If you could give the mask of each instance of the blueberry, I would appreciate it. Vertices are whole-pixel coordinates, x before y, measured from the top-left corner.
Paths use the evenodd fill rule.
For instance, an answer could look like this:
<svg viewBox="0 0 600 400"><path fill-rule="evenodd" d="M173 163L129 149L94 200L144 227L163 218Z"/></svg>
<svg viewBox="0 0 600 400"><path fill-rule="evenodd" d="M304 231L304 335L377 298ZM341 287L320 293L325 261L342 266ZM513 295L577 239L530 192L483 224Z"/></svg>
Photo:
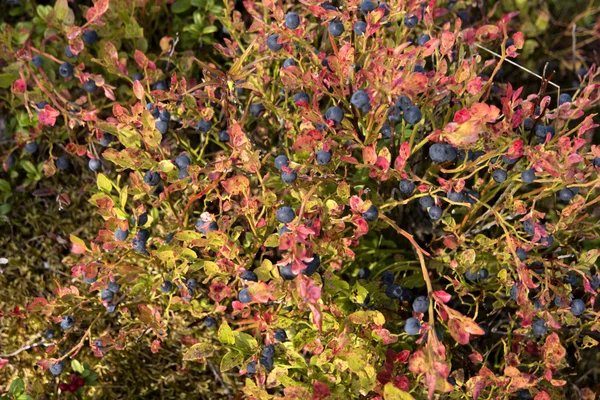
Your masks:
<svg viewBox="0 0 600 400"><path fill-rule="evenodd" d="M439 207L437 206L433 206L429 208L428 213L430 217L433 221L439 220L441 218L442 214L442 209Z"/></svg>
<svg viewBox="0 0 600 400"><path fill-rule="evenodd" d="M101 300L109 302L113 302L112 301L114 297L114 293L111 291L107 289L103 289L105 290L102 290L101 295L100 293Z"/></svg>
<svg viewBox="0 0 600 400"><path fill-rule="evenodd" d="M530 219L529 219L523 222L523 228L526 233L532 236L535 234L535 229L533 221Z"/></svg>
<svg viewBox="0 0 600 400"><path fill-rule="evenodd" d="M37 142L30 142L26 144L24 148L25 152L32 154L36 152L37 152L39 146L38 146Z"/></svg>
<svg viewBox="0 0 600 400"><path fill-rule="evenodd" d="M595 167L600 167L600 157L595 157L592 162L592 166Z"/></svg>
<svg viewBox="0 0 600 400"><path fill-rule="evenodd" d="M320 149L322 150L317 151L316 156L317 163L321 165L326 165L331 161L332 155L331 151L327 151Z"/></svg>
<svg viewBox="0 0 600 400"><path fill-rule="evenodd" d="M170 120L171 116L169 112L170 111L165 110L161 110L159 113L159 119L163 121L167 122Z"/></svg>
<svg viewBox="0 0 600 400"><path fill-rule="evenodd" d="M66 57L72 59L77 58L77 55L73 53L69 45L67 44L64 52Z"/></svg>
<svg viewBox="0 0 600 400"><path fill-rule="evenodd" d="M243 288L239 293L238 296L238 300L242 303L247 304L251 302L252 301L251 296L248 289L247 288Z"/></svg>
<svg viewBox="0 0 600 400"><path fill-rule="evenodd" d="M104 132L102 137L103 138L99 139L100 144L105 147L108 147L113 140L114 136L108 133Z"/></svg>
<svg viewBox="0 0 600 400"><path fill-rule="evenodd" d="M434 205L434 201L432 197L428 195L421 197L419 200L420 205L425 208L428 208L433 206Z"/></svg>
<svg viewBox="0 0 600 400"><path fill-rule="evenodd" d="M395 274L391 271L385 271L381 276L381 280L384 285L390 285L394 283L395 279Z"/></svg>
<svg viewBox="0 0 600 400"><path fill-rule="evenodd" d="M525 261L525 260L527 257L527 253L523 248L519 248L516 250L516 254L520 261Z"/></svg>
<svg viewBox="0 0 600 400"><path fill-rule="evenodd" d="M148 219L148 216L146 212L140 214L137 220L137 225L139 226L143 226L147 223ZM140 235L142 232L143 231L140 231ZM143 240L147 240L147 237L146 239ZM146 230L145 232L147 232Z"/></svg>
<svg viewBox="0 0 600 400"><path fill-rule="evenodd" d="M56 160L56 167L60 170L64 170L68 169L70 164L68 159L66 157L62 156Z"/></svg>
<svg viewBox="0 0 600 400"><path fill-rule="evenodd" d="M332 106L327 110L325 114L325 118L339 124L343 120L344 116L344 112L343 111L340 107L336 106Z"/></svg>
<svg viewBox="0 0 600 400"><path fill-rule="evenodd" d="M86 277L84 273L84 282L88 284L92 284L97 281L97 276L90 278Z"/></svg>
<svg viewBox="0 0 600 400"><path fill-rule="evenodd" d="M502 160L505 164L510 165L511 165L515 164L518 160L518 158L510 158L505 155L502 158Z"/></svg>
<svg viewBox="0 0 600 400"><path fill-rule="evenodd" d="M523 123L524 129L528 131L532 129L533 124L533 120L530 118L528 117L524 119Z"/></svg>
<svg viewBox="0 0 600 400"><path fill-rule="evenodd" d="M134 73L132 76L132 81L142 81L144 79L144 75L140 73Z"/></svg>
<svg viewBox="0 0 600 400"><path fill-rule="evenodd" d="M293 100L294 104L298 105L298 103L303 102L310 104L310 99L308 95L304 92L300 92L296 94L295 94L293 98Z"/></svg>
<svg viewBox="0 0 600 400"><path fill-rule="evenodd" d="M132 241L132 246L134 250L140 253L145 255L149 255L149 254L146 248L146 242L142 240L141 240L137 237L135 237Z"/></svg>
<svg viewBox="0 0 600 400"><path fill-rule="evenodd" d="M392 129L389 123L387 122L385 122L382 126L380 130L380 132L382 136L383 139L390 139L392 136Z"/></svg>
<svg viewBox="0 0 600 400"><path fill-rule="evenodd" d="M204 326L207 328L212 328L216 327L217 323L217 321L214 317L208 316L210 317L205 318L204 322Z"/></svg>
<svg viewBox="0 0 600 400"><path fill-rule="evenodd" d="M366 32L367 27L367 23L363 21L356 21L358 22L354 23L353 28L354 33L358 36L361 36L365 34Z"/></svg>
<svg viewBox="0 0 600 400"><path fill-rule="evenodd" d="M175 160L175 165L180 169L184 169L191 164L191 160L190 159L187 155L183 154L180 154Z"/></svg>
<svg viewBox="0 0 600 400"><path fill-rule="evenodd" d="M473 282L479 279L479 272L469 270L465 272L465 278L469 281Z"/></svg>
<svg viewBox="0 0 600 400"><path fill-rule="evenodd" d="M571 305L571 311L573 315L578 316L584 313L585 309L585 303L580 299L574 299Z"/></svg>
<svg viewBox="0 0 600 400"><path fill-rule="evenodd" d="M362 217L368 222L376 221L379 215L378 209L373 205L371 205L363 214L362 212Z"/></svg>
<svg viewBox="0 0 600 400"><path fill-rule="evenodd" d="M481 280L486 280L489 276L489 271L485 268L483 268L479 270L478 275L478 279Z"/></svg>
<svg viewBox="0 0 600 400"><path fill-rule="evenodd" d="M564 202L568 202L573 198L575 194L571 189L567 188L562 188L564 189L559 190L558 194L560 199Z"/></svg>
<svg viewBox="0 0 600 400"><path fill-rule="evenodd" d="M59 74L64 78L68 78L73 76L73 74L74 70L72 65L67 62L65 62L59 66Z"/></svg>
<svg viewBox="0 0 600 400"><path fill-rule="evenodd" d="M246 366L246 371L248 375L253 375L255 374L257 369L257 365L256 362L249 362Z"/></svg>
<svg viewBox="0 0 600 400"><path fill-rule="evenodd" d="M168 131L169 126L168 122L158 119L155 123L155 126L158 131L159 131L161 135L165 135Z"/></svg>
<svg viewBox="0 0 600 400"><path fill-rule="evenodd" d="M73 326L75 321L73 317L71 316L64 316L60 324L61 329L64 331L71 329Z"/></svg>
<svg viewBox="0 0 600 400"><path fill-rule="evenodd" d="M257 118L258 118L264 113L265 109L264 105L260 103L255 103L251 105L250 104L249 110L252 115Z"/></svg>
<svg viewBox="0 0 600 400"><path fill-rule="evenodd" d="M547 330L547 326L546 321L542 319L539 319L533 323L532 326L533 331L534 335L539 336L543 336L546 334Z"/></svg>
<svg viewBox="0 0 600 400"><path fill-rule="evenodd" d="M229 142L230 140L230 136L227 130L222 130L224 131L221 131L218 137L218 140L221 142Z"/></svg>
<svg viewBox="0 0 600 400"><path fill-rule="evenodd" d="M275 331L274 336L275 340L276 340L280 342L284 342L288 339L287 336L286 331L283 329L280 328Z"/></svg>
<svg viewBox="0 0 600 400"><path fill-rule="evenodd" d="M38 55L32 57L32 64L37 67L42 67L43 65L43 58Z"/></svg>
<svg viewBox="0 0 600 400"><path fill-rule="evenodd" d="M282 180L287 184L291 184L292 183L297 179L297 175L296 171L293 170L289 172L289 173L285 171L282 171L281 176Z"/></svg>
<svg viewBox="0 0 600 400"><path fill-rule="evenodd" d="M376 9L376 5L370 0L365 0L360 4L359 9L362 14L366 16L367 14Z"/></svg>
<svg viewBox="0 0 600 400"><path fill-rule="evenodd" d="M45 105L49 105L50 104L46 101L41 101L37 103L36 106L37 109L42 110L45 108Z"/></svg>
<svg viewBox="0 0 600 400"><path fill-rule="evenodd" d="M418 107L414 106L409 106L404 112L404 119L407 124L414 125L418 123L422 118L422 114L420 109Z"/></svg>
<svg viewBox="0 0 600 400"><path fill-rule="evenodd" d="M600 279L597 275L593 275L590 280L590 284L591 288L595 291L597 291L600 286Z"/></svg>
<svg viewBox="0 0 600 400"><path fill-rule="evenodd" d="M435 143L429 147L429 157L430 157L432 161L439 163L445 162L447 159L447 149L445 145L441 143Z"/></svg>
<svg viewBox="0 0 600 400"><path fill-rule="evenodd" d="M159 116L159 109L153 103L149 103L146 105L146 109L151 112L151 113L154 118L158 118Z"/></svg>
<svg viewBox="0 0 600 400"><path fill-rule="evenodd" d="M197 127L199 131L203 133L207 133L211 129L212 125L210 121L206 121L202 119L202 120L199 121Z"/></svg>
<svg viewBox="0 0 600 400"><path fill-rule="evenodd" d="M312 260L304 263L307 267L301 271L302 274L308 276L312 276L316 271L320 265L321 263L320 257L318 254L314 254Z"/></svg>
<svg viewBox="0 0 600 400"><path fill-rule="evenodd" d="M413 301L412 305L413 311L419 313L426 313L429 307L429 300L424 296L419 296Z"/></svg>
<svg viewBox="0 0 600 400"><path fill-rule="evenodd" d="M84 83L83 87L84 91L85 91L88 93L92 93L96 92L97 88L97 86L94 80L90 79L89 79Z"/></svg>
<svg viewBox="0 0 600 400"><path fill-rule="evenodd" d="M418 18L416 15L413 15L409 16L405 16L404 19L404 24L407 28L411 29L415 27L418 23Z"/></svg>
<svg viewBox="0 0 600 400"><path fill-rule="evenodd" d="M279 155L275 158L274 163L274 165L276 169L281 170L285 166L286 168L289 164L289 160L287 156L285 155Z"/></svg>
<svg viewBox="0 0 600 400"><path fill-rule="evenodd" d="M167 90L167 82L164 80L158 80L154 85L154 90L158 90L163 91Z"/></svg>
<svg viewBox="0 0 600 400"><path fill-rule="evenodd" d="M285 224L289 223L293 221L295 217L295 213L293 209L291 207L287 206L283 206L278 209L276 213L276 217L279 222Z"/></svg>
<svg viewBox="0 0 600 400"><path fill-rule="evenodd" d="M298 275L293 273L291 264L287 264L287 265L280 267L280 274L284 280L293 280Z"/></svg>
<svg viewBox="0 0 600 400"><path fill-rule="evenodd" d="M447 198L450 200L454 202L458 202L459 203L464 202L465 198L465 192L463 191L457 192L453 190L452 190L447 194Z"/></svg>
<svg viewBox="0 0 600 400"><path fill-rule="evenodd" d="M281 236L286 233L293 232L290 229L285 226L282 226L278 231L278 235Z"/></svg>
<svg viewBox="0 0 600 400"><path fill-rule="evenodd" d="M52 375L56 376L60 375L63 371L64 369L64 365L63 361L58 361L50 366L49 369Z"/></svg>
<svg viewBox="0 0 600 400"><path fill-rule="evenodd" d="M480 197L479 193L472 190L465 192L466 200L466 202L470 204L476 204Z"/></svg>
<svg viewBox="0 0 600 400"><path fill-rule="evenodd" d="M369 109L370 109L370 100L368 94L363 90L359 90L355 92L354 92L351 98L351 104L358 108L362 110Z"/></svg>
<svg viewBox="0 0 600 400"><path fill-rule="evenodd" d="M387 119L391 122L397 122L400 120L401 114L401 109L394 105L391 105L388 109Z"/></svg>
<svg viewBox="0 0 600 400"><path fill-rule="evenodd" d="M268 358L273 358L275 354L275 347L273 344L269 344L264 347L262 352L262 356Z"/></svg>
<svg viewBox="0 0 600 400"><path fill-rule="evenodd" d="M283 48L283 44L278 43L279 37L280 36L276 34L272 34L268 36L266 43L268 48L273 51L278 51L282 49Z"/></svg>
<svg viewBox="0 0 600 400"><path fill-rule="evenodd" d="M402 293L403 290L401 286L396 284L391 284L386 287L386 288L385 292L386 296L392 299L398 299L401 297Z"/></svg>
<svg viewBox="0 0 600 400"><path fill-rule="evenodd" d="M428 34L422 34L417 40L417 44L420 46L424 46L431 38Z"/></svg>
<svg viewBox="0 0 600 400"><path fill-rule="evenodd" d="M118 293L120 289L121 286L115 281L109 281L107 286L110 291L114 293Z"/></svg>
<svg viewBox="0 0 600 400"><path fill-rule="evenodd" d="M344 27L343 23L336 19L335 19L330 22L328 27L328 31L333 37L337 37L341 36L344 31Z"/></svg>
<svg viewBox="0 0 600 400"><path fill-rule="evenodd" d="M388 5L386 3L382 2L381 2L378 6L377 8L385 10L384 11L384 17L389 15L390 14L390 10Z"/></svg>
<svg viewBox="0 0 600 400"><path fill-rule="evenodd" d="M545 138L547 133L547 127L541 124L538 124L535 128L534 134L536 135L534 136Z"/></svg>
<svg viewBox="0 0 600 400"><path fill-rule="evenodd" d="M401 301L412 302L414 298L414 295L412 291L408 288L403 288L402 294L400 298Z"/></svg>
<svg viewBox="0 0 600 400"><path fill-rule="evenodd" d="M295 60L291 58L287 58L283 63L283 68L287 68L292 66L296 66L297 64Z"/></svg>
<svg viewBox="0 0 600 400"><path fill-rule="evenodd" d="M285 26L290 29L297 29L300 23L300 19L298 14L294 12L290 12L286 14L285 19Z"/></svg>
<svg viewBox="0 0 600 400"><path fill-rule="evenodd" d="M97 42L98 38L98 33L94 30L86 30L82 35L83 42L87 45L91 45Z"/></svg>
<svg viewBox="0 0 600 400"><path fill-rule="evenodd" d="M456 381L456 379L452 377L448 377L447 380L447 382L454 386L457 384Z"/></svg>
<svg viewBox="0 0 600 400"><path fill-rule="evenodd" d="M198 286L197 280L193 278L191 278L184 281L188 289L196 289Z"/></svg>
<svg viewBox="0 0 600 400"><path fill-rule="evenodd" d="M368 278L370 274L370 270L367 268L360 268L358 272L358 279L366 279Z"/></svg>
<svg viewBox="0 0 600 400"><path fill-rule="evenodd" d="M404 329L405 332L410 335L416 335L420 332L421 326L421 325L418 319L414 318L410 317L412 318L407 319Z"/></svg>
<svg viewBox="0 0 600 400"><path fill-rule="evenodd" d="M122 230L121 228L117 228L117 229L114 234L115 239L120 241L124 241L128 236L129 233L128 230Z"/></svg>
<svg viewBox="0 0 600 400"><path fill-rule="evenodd" d="M405 95L400 95L397 100L395 104L400 110L405 111L409 109L412 105L412 102L409 97Z"/></svg>
<svg viewBox="0 0 600 400"><path fill-rule="evenodd" d="M559 96L559 104L561 105L566 103L570 103L572 102L572 98L569 94L565 93L564 93Z"/></svg>
<svg viewBox="0 0 600 400"><path fill-rule="evenodd" d="M258 278L256 274L253 271L247 270L243 272L240 277L242 279L247 281L258 282Z"/></svg>
<svg viewBox="0 0 600 400"><path fill-rule="evenodd" d="M415 189L415 184L409 180L407 179L402 179L399 184L399 188L400 192L406 195L411 195Z"/></svg>
<svg viewBox="0 0 600 400"><path fill-rule="evenodd" d="M271 358L265 357L261 357L260 360L260 364L266 368L268 370L272 370L274 366L274 360Z"/></svg>
<svg viewBox="0 0 600 400"><path fill-rule="evenodd" d="M149 185L152 186L156 186L161 180L160 174L157 172L147 171L144 176L144 182Z"/></svg>
<svg viewBox="0 0 600 400"><path fill-rule="evenodd" d="M532 397L530 391L526 389L519 389L517 393L517 399L523 400L527 400L532 399Z"/></svg>
<svg viewBox="0 0 600 400"><path fill-rule="evenodd" d="M546 235L548 236L545 236L540 239L540 244L544 245L547 248L549 248L553 245L554 241L553 237L550 235Z"/></svg>
<svg viewBox="0 0 600 400"><path fill-rule="evenodd" d="M517 298L518 290L518 286L515 285L511 287L510 294L511 299L515 300L516 302Z"/></svg>
<svg viewBox="0 0 600 400"><path fill-rule="evenodd" d="M507 177L507 173L506 171L501 169L498 169L494 171L492 175L493 180L497 183L502 183L506 181Z"/></svg>
<svg viewBox="0 0 600 400"><path fill-rule="evenodd" d="M160 286L159 288L162 293L168 293L172 290L173 286L172 282L165 280Z"/></svg>
<svg viewBox="0 0 600 400"><path fill-rule="evenodd" d="M208 232L213 231L217 231L218 229L218 225L216 222L212 221L205 221L200 218L199 218L195 224L195 228L200 232L206 235Z"/></svg>

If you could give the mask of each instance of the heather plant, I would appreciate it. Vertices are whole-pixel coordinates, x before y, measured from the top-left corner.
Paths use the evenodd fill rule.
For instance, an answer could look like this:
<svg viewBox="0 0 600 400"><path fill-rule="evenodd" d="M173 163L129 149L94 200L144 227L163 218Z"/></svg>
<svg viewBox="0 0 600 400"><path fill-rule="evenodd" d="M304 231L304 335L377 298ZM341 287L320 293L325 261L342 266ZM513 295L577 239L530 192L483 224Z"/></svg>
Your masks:
<svg viewBox="0 0 600 400"><path fill-rule="evenodd" d="M6 232L26 218L12 199L13 190L56 199L56 212L77 208L82 228L68 226L59 262L65 272L42 290L4 301L1 328L19 330L18 350L0 354L1 376L19 377L6 390L7 398L49 393L77 396L174 397L197 390L204 398L297 399L566 398L576 391L584 399L594 399L596 387L576 366L598 355L598 198L600 151L593 139L600 89L595 65L576 77L578 88L563 94L549 71L530 77L538 87L530 93L501 71L507 66L517 69L526 41L516 11L471 22L463 2L371 1L254 1L217 3L212 1L138 2L100 0L86 6L59 0L52 6L24 4L14 9L15 24L0 25L4 65L0 79L2 109L7 115L1 214ZM24 375L11 368L14 357L24 355L19 364L30 363ZM202 382L191 382L185 376L202 376ZM174 27L162 27L164 14Z"/></svg>

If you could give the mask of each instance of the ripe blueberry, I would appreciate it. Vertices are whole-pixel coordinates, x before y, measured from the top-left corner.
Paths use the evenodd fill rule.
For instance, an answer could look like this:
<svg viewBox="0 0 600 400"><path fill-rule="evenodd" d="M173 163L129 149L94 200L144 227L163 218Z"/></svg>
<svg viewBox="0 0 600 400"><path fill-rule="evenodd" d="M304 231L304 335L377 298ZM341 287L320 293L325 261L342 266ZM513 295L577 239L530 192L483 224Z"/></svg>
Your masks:
<svg viewBox="0 0 600 400"><path fill-rule="evenodd" d="M375 221L378 217L379 216L378 209L373 205L371 205L363 214L362 212L362 217L368 222L370 222Z"/></svg>
<svg viewBox="0 0 600 400"><path fill-rule="evenodd" d="M412 106L412 102L409 97L405 95L400 95L402 96L399 96L395 103L396 107L397 107L403 111L409 110L407 109Z"/></svg>
<svg viewBox="0 0 600 400"><path fill-rule="evenodd" d="M187 155L183 154L180 154L175 160L175 165L180 169L184 169L191 164L191 160L190 159Z"/></svg>
<svg viewBox="0 0 600 400"><path fill-rule="evenodd" d="M285 155L279 155L275 158L274 163L274 165L276 169L281 170L283 166L287 167L289 164L289 160L287 156Z"/></svg>
<svg viewBox="0 0 600 400"><path fill-rule="evenodd" d="M407 319L404 329L405 332L410 335L417 335L421 329L421 325L418 319L414 318L410 317L412 318Z"/></svg>
<svg viewBox="0 0 600 400"><path fill-rule="evenodd" d="M417 40L417 44L420 46L424 46L431 38L428 34L422 34Z"/></svg>
<svg viewBox="0 0 600 400"><path fill-rule="evenodd" d="M559 104L561 105L566 103L570 103L572 102L572 98L569 94L565 93L564 93L559 96Z"/></svg>
<svg viewBox="0 0 600 400"><path fill-rule="evenodd" d="M97 42L98 38L98 33L94 30L86 30L82 35L83 42L87 45L91 45Z"/></svg>
<svg viewBox="0 0 600 400"><path fill-rule="evenodd" d="M419 296L413 301L412 305L413 311L419 313L423 313L427 312L429 305L429 300L424 296Z"/></svg>
<svg viewBox="0 0 600 400"><path fill-rule="evenodd" d="M243 272L240 277L242 279L247 281L258 282L258 278L256 274L253 271L247 270Z"/></svg>
<svg viewBox="0 0 600 400"><path fill-rule="evenodd" d="M385 271L381 276L382 283L385 285L389 285L393 284L395 280L395 276L393 272L391 271Z"/></svg>
<svg viewBox="0 0 600 400"><path fill-rule="evenodd" d="M341 36L344 31L344 27L343 23L336 19L335 19L330 22L328 27L328 31L333 37L337 37Z"/></svg>
<svg viewBox="0 0 600 400"><path fill-rule="evenodd" d="M281 176L282 180L287 184L291 184L292 183L297 179L297 175L296 171L292 170L289 173L285 171L282 171Z"/></svg>
<svg viewBox="0 0 600 400"><path fill-rule="evenodd" d="M84 83L83 87L84 91L85 91L88 93L93 93L97 90L97 86L94 80L90 79L89 79Z"/></svg>
<svg viewBox="0 0 600 400"><path fill-rule="evenodd" d="M428 208L433 206L434 205L434 201L432 197L428 195L421 197L419 200L420 205L425 208Z"/></svg>
<svg viewBox="0 0 600 400"><path fill-rule="evenodd" d="M42 67L43 65L43 58L38 55L32 57L32 64L37 67Z"/></svg>
<svg viewBox="0 0 600 400"><path fill-rule="evenodd" d="M318 151L317 150L316 157L317 163L321 165L326 165L331 161L332 155L331 151L326 151L322 149Z"/></svg>
<svg viewBox="0 0 600 400"><path fill-rule="evenodd" d="M386 288L385 292L386 296L392 299L400 299L403 290L401 286L396 284L391 284L386 287Z"/></svg>
<svg viewBox="0 0 600 400"><path fill-rule="evenodd" d="M574 299L571 305L571 311L573 315L578 316L584 313L585 309L585 303L580 299Z"/></svg>
<svg viewBox="0 0 600 400"><path fill-rule="evenodd" d="M297 29L300 23L300 19L298 14L294 12L290 12L286 14L285 19L285 26L290 29Z"/></svg>
<svg viewBox="0 0 600 400"><path fill-rule="evenodd" d="M312 260L303 263L306 265L306 268L302 270L301 271L302 274L308 276L312 276L316 271L320 265L321 263L320 257L318 254L314 254Z"/></svg>
<svg viewBox="0 0 600 400"><path fill-rule="evenodd" d="M202 119L202 120L199 121L197 127L200 132L205 133L206 133L211 129L212 125L210 121L206 121Z"/></svg>
<svg viewBox="0 0 600 400"><path fill-rule="evenodd" d="M340 107L336 106L332 106L327 110L325 114L325 118L339 124L343 120L344 116L344 112L343 111Z"/></svg>
<svg viewBox="0 0 600 400"><path fill-rule="evenodd" d="M160 287L160 291L163 293L168 293L172 290L173 286L172 282L171 282L167 280L164 280Z"/></svg>
<svg viewBox="0 0 600 400"><path fill-rule="evenodd" d="M212 328L216 327L217 322L215 318L210 316L204 319L204 326L207 328Z"/></svg>
<svg viewBox="0 0 600 400"><path fill-rule="evenodd" d="M129 233L128 230L122 230L121 228L117 228L117 229L114 234L115 239L120 241L124 241L128 236Z"/></svg>
<svg viewBox="0 0 600 400"><path fill-rule="evenodd" d="M252 115L257 118L261 116L264 113L265 109L264 105L260 103L255 103L251 105L250 104L249 110Z"/></svg>
<svg viewBox="0 0 600 400"><path fill-rule="evenodd" d="M64 62L59 68L59 74L64 78L68 78L73 76L73 72L74 70L72 65L67 62Z"/></svg>
<svg viewBox="0 0 600 400"><path fill-rule="evenodd" d="M533 323L532 326L533 331L534 335L539 336L543 336L546 334L547 330L547 326L546 321L542 319L539 319Z"/></svg>
<svg viewBox="0 0 600 400"><path fill-rule="evenodd" d="M168 131L169 126L168 122L158 119L155 123L155 126L157 130L162 134L160 135L165 135Z"/></svg>
<svg viewBox="0 0 600 400"><path fill-rule="evenodd" d="M292 280L298 275L293 273L291 264L286 264L288 265L282 266L280 268L280 274L284 280Z"/></svg>
<svg viewBox="0 0 600 400"><path fill-rule="evenodd" d="M291 66L296 66L297 64L295 60L291 58L287 58L283 63L283 68L287 68Z"/></svg>
<svg viewBox="0 0 600 400"><path fill-rule="evenodd" d="M367 27L367 23L363 21L358 21L353 25L353 29L354 33L358 36L361 36L365 34L366 32Z"/></svg>
<svg viewBox="0 0 600 400"><path fill-rule="evenodd" d="M96 171L100 170L101 166L101 162L100 160L95 158L91 158L88 163L89 170Z"/></svg>
<svg viewBox="0 0 600 400"><path fill-rule="evenodd" d="M418 18L416 15L413 15L409 16L405 16L404 19L404 24L407 28L411 29L415 27L418 23Z"/></svg>
<svg viewBox="0 0 600 400"><path fill-rule="evenodd" d="M304 92L300 92L296 94L295 94L293 98L293 102L297 105L302 102L306 102L306 103L310 104L310 99L308 95Z"/></svg>
<svg viewBox="0 0 600 400"><path fill-rule="evenodd" d="M376 9L376 5L371 1L373 0L365 0L360 4L359 9L362 14L366 16L367 14Z"/></svg>
<svg viewBox="0 0 600 400"><path fill-rule="evenodd" d="M433 162L441 163L447 161L447 148L444 144L440 143L435 143L429 147L429 156Z"/></svg>
<svg viewBox="0 0 600 400"><path fill-rule="evenodd" d="M368 278L370 274L370 270L367 268L360 268L358 272L358 279L366 279Z"/></svg>
<svg viewBox="0 0 600 400"><path fill-rule="evenodd" d="M287 206L283 206L278 209L276 213L276 217L278 221L285 224L289 223L293 221L295 217L295 213L293 209L291 207Z"/></svg>
<svg viewBox="0 0 600 400"><path fill-rule="evenodd" d="M73 317L71 316L64 316L60 324L61 329L65 331L71 329L73 326L75 321Z"/></svg>
<svg viewBox="0 0 600 400"><path fill-rule="evenodd" d="M68 169L70 164L68 159L66 157L62 156L56 160L56 167L60 170L64 170Z"/></svg>
<svg viewBox="0 0 600 400"><path fill-rule="evenodd" d="M409 106L404 112L404 119L407 124L414 125L418 123L422 118L422 114L420 109L418 107L414 106Z"/></svg>
<svg viewBox="0 0 600 400"><path fill-rule="evenodd" d="M161 178L158 172L147 171L144 176L144 182L147 184L151 186L156 186L161 180Z"/></svg>
<svg viewBox="0 0 600 400"><path fill-rule="evenodd" d="M430 217L433 221L439 220L441 218L442 214L442 209L439 207L437 206L433 206L429 208L428 213Z"/></svg>
<svg viewBox="0 0 600 400"><path fill-rule="evenodd" d="M415 184L408 179L404 179L400 181L399 186L400 192L406 195L408 195L412 194L415 189Z"/></svg>
<svg viewBox="0 0 600 400"><path fill-rule="evenodd" d="M275 340L279 341L280 342L284 342L287 340L287 336L286 331L280 328L275 331L274 336Z"/></svg>
<svg viewBox="0 0 600 400"><path fill-rule="evenodd" d="M278 51L282 49L283 48L283 44L278 43L279 37L280 36L276 34L272 34L270 35L269 35L266 42L269 49L273 51Z"/></svg>
<svg viewBox="0 0 600 400"><path fill-rule="evenodd" d="M503 183L507 178L507 173L506 171L501 169L498 169L494 171L492 175L493 180L497 183Z"/></svg>
<svg viewBox="0 0 600 400"><path fill-rule="evenodd" d="M69 45L67 44L65 48L65 56L72 59L77 57L77 55L73 53Z"/></svg>

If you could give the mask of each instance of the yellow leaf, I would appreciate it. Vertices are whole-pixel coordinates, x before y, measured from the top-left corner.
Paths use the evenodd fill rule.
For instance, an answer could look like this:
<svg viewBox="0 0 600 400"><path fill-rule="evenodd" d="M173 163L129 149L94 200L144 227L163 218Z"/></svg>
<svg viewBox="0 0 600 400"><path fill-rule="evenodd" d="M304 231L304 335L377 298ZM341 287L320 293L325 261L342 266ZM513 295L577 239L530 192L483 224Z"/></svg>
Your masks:
<svg viewBox="0 0 600 400"><path fill-rule="evenodd" d="M387 383L384 387L384 400L415 400L409 393L403 391L396 387L391 383Z"/></svg>
<svg viewBox="0 0 600 400"><path fill-rule="evenodd" d="M223 321L223 322L219 328L218 333L218 337L220 342L224 344L233 344L235 343L235 339L233 333L233 332L230 327L226 321Z"/></svg>
<svg viewBox="0 0 600 400"><path fill-rule="evenodd" d="M192 346L183 356L183 360L187 361L191 361L201 359L207 357L211 355L215 349L215 346L209 343L197 343Z"/></svg>

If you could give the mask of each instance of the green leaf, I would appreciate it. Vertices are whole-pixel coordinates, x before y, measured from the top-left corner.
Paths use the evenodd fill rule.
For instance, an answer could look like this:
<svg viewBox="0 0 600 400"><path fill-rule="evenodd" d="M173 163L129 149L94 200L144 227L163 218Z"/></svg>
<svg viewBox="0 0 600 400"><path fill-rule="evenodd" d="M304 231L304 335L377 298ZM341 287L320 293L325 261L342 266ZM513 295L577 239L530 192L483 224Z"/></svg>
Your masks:
<svg viewBox="0 0 600 400"><path fill-rule="evenodd" d="M215 25L213 25L205 27L202 31L203 34L208 34L212 33L217 32L218 29L217 28Z"/></svg>
<svg viewBox="0 0 600 400"><path fill-rule="evenodd" d="M240 350L247 353L251 353L258 345L256 339L252 336L248 334L241 332L235 331L233 332L235 340L235 347Z"/></svg>
<svg viewBox="0 0 600 400"><path fill-rule="evenodd" d="M17 78L13 75L9 73L2 73L4 74L0 74L0 88L7 88L11 87L11 86L16 79Z"/></svg>
<svg viewBox="0 0 600 400"><path fill-rule="evenodd" d="M391 383L387 383L384 387L384 400L414 400L413 396L408 393L403 391L396 387Z"/></svg>
<svg viewBox="0 0 600 400"><path fill-rule="evenodd" d="M225 372L239 366L243 363L244 357L242 354L235 351L230 351L225 354L221 360L220 367L221 372Z"/></svg>
<svg viewBox="0 0 600 400"><path fill-rule="evenodd" d="M349 320L356 324L366 324L372 322L376 323L378 325L383 325L385 322L385 318L381 312L377 311L365 311L361 310L353 313L347 317Z"/></svg>
<svg viewBox="0 0 600 400"><path fill-rule="evenodd" d="M111 192L112 188L112 184L109 178L104 175L103 173L99 173L97 177L97 185L99 189L108 194Z"/></svg>
<svg viewBox="0 0 600 400"><path fill-rule="evenodd" d="M32 162L28 160L25 160L20 163L20 164L26 172L33 175L37 175L37 170L33 163Z"/></svg>
<svg viewBox="0 0 600 400"><path fill-rule="evenodd" d="M3 179L0 179L0 192L9 193L11 192L11 187L9 182Z"/></svg>
<svg viewBox="0 0 600 400"><path fill-rule="evenodd" d="M171 7L171 11L174 13L183 13L189 10L191 6L191 0L177 0Z"/></svg>
<svg viewBox="0 0 600 400"><path fill-rule="evenodd" d="M69 9L67 0L57 0L54 7L55 15L58 21L61 22L65 19L68 13Z"/></svg>
<svg viewBox="0 0 600 400"><path fill-rule="evenodd" d="M212 355L215 349L215 345L208 343L197 343L192 346L183 356L183 360L187 361L191 361L201 359Z"/></svg>
<svg viewBox="0 0 600 400"><path fill-rule="evenodd" d="M11 394L16 397L20 396L24 391L25 390L25 386L23 380L20 378L16 378L11 384L8 391Z"/></svg>
<svg viewBox="0 0 600 400"><path fill-rule="evenodd" d="M226 321L223 321L223 322L219 328L218 333L218 337L220 342L224 344L234 344L235 340L232 329L230 327Z"/></svg>
<svg viewBox="0 0 600 400"><path fill-rule="evenodd" d="M78 360L74 359L71 362L71 367L74 371L80 373L81 375L85 369L81 363Z"/></svg>

